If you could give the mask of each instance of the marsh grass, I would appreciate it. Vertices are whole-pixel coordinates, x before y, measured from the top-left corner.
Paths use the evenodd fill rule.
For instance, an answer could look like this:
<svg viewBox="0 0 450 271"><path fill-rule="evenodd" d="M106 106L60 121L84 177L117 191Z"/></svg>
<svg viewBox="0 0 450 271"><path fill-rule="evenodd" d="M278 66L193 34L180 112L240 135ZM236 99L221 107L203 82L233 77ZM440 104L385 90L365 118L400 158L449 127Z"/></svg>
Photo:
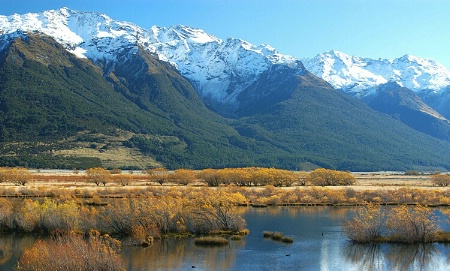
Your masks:
<svg viewBox="0 0 450 271"><path fill-rule="evenodd" d="M224 238L225 237L211 236L205 236L207 237L203 237L195 238L195 245L208 246L221 246L226 245L229 243L228 239Z"/></svg>
<svg viewBox="0 0 450 271"><path fill-rule="evenodd" d="M293 243L294 241L292 237L284 236L285 235L281 232L264 231L263 233L263 237L267 239L269 238L275 241L280 241L284 243Z"/></svg>
<svg viewBox="0 0 450 271"><path fill-rule="evenodd" d="M292 237L284 236L281 241L284 243L293 243L294 241Z"/></svg>
<svg viewBox="0 0 450 271"><path fill-rule="evenodd" d="M232 235L230 239L234 241L242 240L243 237L240 235Z"/></svg>
<svg viewBox="0 0 450 271"><path fill-rule="evenodd" d="M271 237L272 240L278 241L282 241L283 237L283 233L279 232L274 232L272 236Z"/></svg>

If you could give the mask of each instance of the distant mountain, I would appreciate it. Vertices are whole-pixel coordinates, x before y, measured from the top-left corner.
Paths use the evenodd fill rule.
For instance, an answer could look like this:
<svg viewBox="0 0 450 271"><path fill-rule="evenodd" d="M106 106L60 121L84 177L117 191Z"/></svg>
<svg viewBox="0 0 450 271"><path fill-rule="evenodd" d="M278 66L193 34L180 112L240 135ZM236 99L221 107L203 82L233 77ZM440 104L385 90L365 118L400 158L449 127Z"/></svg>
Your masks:
<svg viewBox="0 0 450 271"><path fill-rule="evenodd" d="M388 114L406 124L416 130L440 139L442 139L450 142L450 122L422 101L418 96L418 95L409 89L401 86L394 82L390 82L377 87L368 95L362 98L362 100L375 110L381 112Z"/></svg>
<svg viewBox="0 0 450 271"><path fill-rule="evenodd" d="M378 113L359 100L337 91L327 82L309 72L299 59L278 53L275 49L267 45L256 46L239 39L221 40L200 30L184 26L156 27L147 30L130 23L116 21L103 14L76 11L63 8L59 10L0 17L0 126L1 146L0 165L25 164L31 166L84 167L93 165L140 168L154 166L201 168L209 167L264 166L298 169L304 164L340 169L361 170L450 169L450 143L411 129L394 118Z"/></svg>
<svg viewBox="0 0 450 271"><path fill-rule="evenodd" d="M424 91L423 93L419 93L422 100L433 108L438 112L448 119L450 119L450 86L448 86L438 91L440 92L428 91Z"/></svg>
<svg viewBox="0 0 450 271"><path fill-rule="evenodd" d="M417 93L426 92L438 93L442 90L450 85L450 71L442 65L433 60L407 55L401 57L393 60L387 59L374 59L351 56L338 51L332 51L320 54L312 58L304 58L302 61L307 70L329 82L334 88L339 89L354 96L363 97L369 93L372 88L388 82L396 82L400 85L409 89Z"/></svg>
<svg viewBox="0 0 450 271"><path fill-rule="evenodd" d="M385 59L374 59L351 56L336 50L320 54L313 58L301 59L306 68L314 74L324 79L334 87L350 95L366 101L372 101L371 107L383 113L395 112L399 120L420 131L448 141L447 128L442 128L450 117L450 71L440 64L433 60L407 55L393 60ZM402 109L399 111L399 99L407 97L413 103L402 101ZM407 95L404 88L401 93L393 94L398 91L400 86L408 89L414 92ZM394 86L389 95L381 90L387 86ZM431 113L416 120L417 116L414 112ZM429 106L425 110L424 102ZM407 106L413 106L407 110ZM379 98L373 100L375 96Z"/></svg>
<svg viewBox="0 0 450 271"><path fill-rule="evenodd" d="M344 168L355 170L369 170L403 168L405 163L409 165L414 164L420 168L426 168L435 163L431 149L436 150L441 147L447 149L448 143L430 137L414 130L386 115L376 112L360 101L332 88L324 82L307 71L304 75L295 76L296 83L289 86L293 87L288 99L266 107L258 113L241 118L235 122L235 126L242 135L269 142L284 150L289 151L291 155L283 158L287 161L296 157L304 157L310 162L323 167ZM441 159L449 159L448 153L442 153ZM414 160L419 157L421 161L419 167Z"/></svg>

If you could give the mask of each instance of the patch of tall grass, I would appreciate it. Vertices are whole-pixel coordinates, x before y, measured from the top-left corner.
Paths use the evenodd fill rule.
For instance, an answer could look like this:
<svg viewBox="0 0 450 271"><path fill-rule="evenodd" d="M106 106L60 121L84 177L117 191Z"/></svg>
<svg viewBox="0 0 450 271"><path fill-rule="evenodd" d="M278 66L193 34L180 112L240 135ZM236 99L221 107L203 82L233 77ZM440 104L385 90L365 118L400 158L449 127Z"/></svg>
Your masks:
<svg viewBox="0 0 450 271"><path fill-rule="evenodd" d="M196 245L209 246L219 246L226 245L229 243L228 239L224 238L225 237L209 236L205 236L207 237L203 237L195 238L195 241L194 241Z"/></svg>

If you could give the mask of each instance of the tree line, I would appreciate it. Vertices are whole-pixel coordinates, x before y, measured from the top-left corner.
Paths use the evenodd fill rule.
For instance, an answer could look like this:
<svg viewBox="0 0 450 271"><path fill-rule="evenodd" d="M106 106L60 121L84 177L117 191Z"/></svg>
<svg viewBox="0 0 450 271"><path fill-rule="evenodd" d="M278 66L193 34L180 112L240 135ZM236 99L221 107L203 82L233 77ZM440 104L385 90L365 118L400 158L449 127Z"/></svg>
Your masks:
<svg viewBox="0 0 450 271"><path fill-rule="evenodd" d="M356 181L355 177L349 172L320 168L314 170L310 172L301 172L272 168L250 167L241 168L207 169L200 170L180 169L172 171L162 168L155 168L143 171L147 180L157 183L161 185L169 183L177 185L188 185L199 181L213 187L224 185L250 186L264 186L271 185L277 187L289 187L294 185L301 186L307 185L322 186L347 186L354 185ZM110 183L126 186L131 184L133 180L133 172L124 173L119 169L114 169L110 170L99 167L94 167L85 170L85 178L86 182L92 183L105 186ZM13 167L15 168L0 168L0 182L10 182L16 185L26 185L33 177L30 171L25 168ZM450 174L432 174L431 179L433 184L442 187L450 185Z"/></svg>
<svg viewBox="0 0 450 271"><path fill-rule="evenodd" d="M215 187L223 185L231 185L252 187L253 186L264 186L271 185L277 187L289 187L293 185L304 185L308 184L324 186L351 185L355 183L355 179L352 173L326 169L316 169L310 173L291 171L282 169L270 168L249 167L245 168L206 169L200 170L179 169L174 171L169 171L164 168L156 168L145 171L149 180L161 184L169 183L183 185L187 185L199 180L210 186ZM86 171L87 180L98 185L114 181L123 185L128 185L131 179L131 174L118 174L117 169L114 175L108 170L101 168L91 168Z"/></svg>

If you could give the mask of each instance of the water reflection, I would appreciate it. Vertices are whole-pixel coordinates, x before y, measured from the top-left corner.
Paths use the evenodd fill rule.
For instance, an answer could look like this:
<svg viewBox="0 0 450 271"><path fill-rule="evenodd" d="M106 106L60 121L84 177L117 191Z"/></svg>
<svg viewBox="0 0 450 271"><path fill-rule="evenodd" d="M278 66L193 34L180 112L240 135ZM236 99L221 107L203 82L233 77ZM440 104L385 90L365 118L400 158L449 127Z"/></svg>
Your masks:
<svg viewBox="0 0 450 271"><path fill-rule="evenodd" d="M434 261L440 254L432 244L419 244L415 245L390 245L388 248L385 256L391 267L396 270L433 270Z"/></svg>
<svg viewBox="0 0 450 271"><path fill-rule="evenodd" d="M384 256L381 250L381 244L361 244L347 243L344 247L343 252L343 256L348 262L352 263L360 270L374 271L375 270L383 270L384 264Z"/></svg>
<svg viewBox="0 0 450 271"><path fill-rule="evenodd" d="M263 215L264 214L274 216L285 215L289 215L289 217L294 218L300 215L322 215L326 213L326 215L332 218L341 219L346 216L349 211L353 211L355 207L343 207L321 206L269 206L271 207L260 208L244 207L238 208L239 214L242 215L250 211L259 214Z"/></svg>
<svg viewBox="0 0 450 271"><path fill-rule="evenodd" d="M286 207L255 208L241 208L251 234L239 241L230 241L229 245L222 247L206 247L196 246L192 238L182 239L157 240L149 247L124 247L121 254L127 270L137 271L158 270L315 270L367 270L371 271L380 270L450 270L450 246L442 244L412 245L397 245L379 244L365 245L349 243L340 228L341 222L354 212L357 208L345 207L341 208L337 207L309 206ZM33 236L10 235L2 235L0 239L0 270L12 270L24 249L31 246L35 240ZM263 238L262 231L280 231L294 239L294 244L286 244Z"/></svg>
<svg viewBox="0 0 450 271"><path fill-rule="evenodd" d="M208 247L196 246L192 238L184 239L156 240L153 245L147 248L135 247L125 247L122 252L127 270L139 271L140 270L183 270L194 267L206 270L229 270L235 265L236 259L235 250L244 248L246 244L245 239L234 241L230 241L229 245L221 247Z"/></svg>
<svg viewBox="0 0 450 271"><path fill-rule="evenodd" d="M400 244L358 244L348 243L344 246L343 253L343 258L356 270L367 270L371 271L378 270L448 270L448 263L445 259L445 250L442 245L434 244L416 244L412 245Z"/></svg>
<svg viewBox="0 0 450 271"><path fill-rule="evenodd" d="M19 256L23 253L24 250L32 246L36 242L36 237L31 235L7 234L2 234L0 237L0 270L13 270L14 266L17 264Z"/></svg>

